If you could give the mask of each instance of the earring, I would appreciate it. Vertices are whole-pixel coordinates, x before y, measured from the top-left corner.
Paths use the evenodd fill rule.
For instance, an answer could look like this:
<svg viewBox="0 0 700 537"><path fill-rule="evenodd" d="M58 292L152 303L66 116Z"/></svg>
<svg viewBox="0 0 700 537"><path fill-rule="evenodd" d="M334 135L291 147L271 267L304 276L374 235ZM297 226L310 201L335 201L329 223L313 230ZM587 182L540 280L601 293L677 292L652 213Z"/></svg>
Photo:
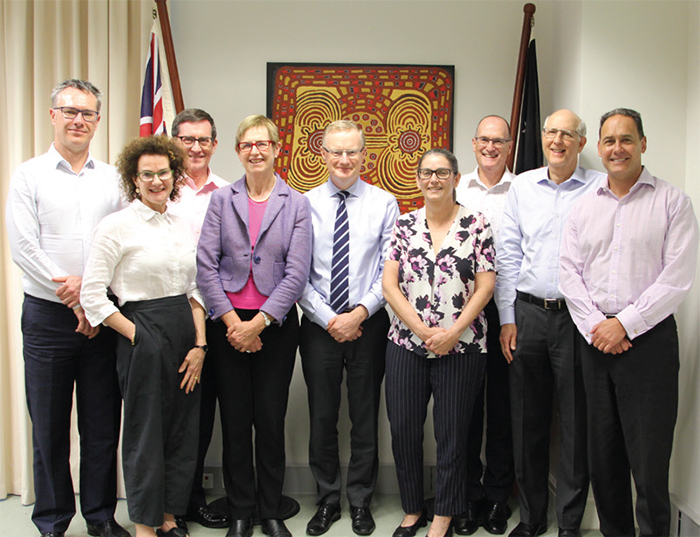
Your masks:
<svg viewBox="0 0 700 537"><path fill-rule="evenodd" d="M137 194L140 194L140 189L137 187L135 190L136 195Z"/></svg>

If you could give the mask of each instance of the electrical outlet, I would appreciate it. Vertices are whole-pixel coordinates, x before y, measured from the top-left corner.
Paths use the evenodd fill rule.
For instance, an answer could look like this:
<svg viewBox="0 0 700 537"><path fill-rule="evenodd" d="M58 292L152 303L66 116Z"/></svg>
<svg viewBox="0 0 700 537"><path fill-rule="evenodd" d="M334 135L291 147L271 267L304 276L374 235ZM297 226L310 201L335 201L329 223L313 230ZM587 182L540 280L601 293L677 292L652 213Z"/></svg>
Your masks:
<svg viewBox="0 0 700 537"><path fill-rule="evenodd" d="M203 476L202 481L202 485L204 489L213 489L214 487L214 478L213 474L209 473L204 473Z"/></svg>

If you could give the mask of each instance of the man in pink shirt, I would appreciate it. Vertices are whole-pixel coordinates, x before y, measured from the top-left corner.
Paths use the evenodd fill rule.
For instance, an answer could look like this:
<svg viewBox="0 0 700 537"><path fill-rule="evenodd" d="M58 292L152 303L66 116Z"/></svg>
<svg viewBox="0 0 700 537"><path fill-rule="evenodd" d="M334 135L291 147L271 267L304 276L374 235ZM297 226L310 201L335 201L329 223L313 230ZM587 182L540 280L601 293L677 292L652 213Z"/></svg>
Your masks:
<svg viewBox="0 0 700 537"><path fill-rule="evenodd" d="M600 187L583 197L571 212L562 242L560 287L581 336L582 364L587 401L589 468L602 533L607 536L635 536L630 476L631 469L637 492L636 513L641 535L669 536L671 522L668 486L670 456L677 413L679 357L678 339L674 315L692 285L696 267L698 243L698 226L689 197L679 189L651 175L640 161L647 146L639 113L619 107L603 115L600 124L598 151L608 175Z"/></svg>
<svg viewBox="0 0 700 537"><path fill-rule="evenodd" d="M213 118L206 111L196 108L183 110L175 117L172 127L172 136L187 154L185 185L180 191L180 199L173 203L168 203L168 211L185 219L189 224L194 240L198 242L202 226L212 193L219 188L228 185L228 182L211 172L209 164L218 144L216 129ZM213 432L217 396L215 379L213 375L212 361L215 357L211 355L205 360L201 380L202 392L200 416L199 446L194 483L187 515L175 517L179 526L186 530L185 518L210 528L224 528L230 525L229 517L213 510L208 507L202 483L204 462ZM207 332L209 332L211 321L207 320Z"/></svg>

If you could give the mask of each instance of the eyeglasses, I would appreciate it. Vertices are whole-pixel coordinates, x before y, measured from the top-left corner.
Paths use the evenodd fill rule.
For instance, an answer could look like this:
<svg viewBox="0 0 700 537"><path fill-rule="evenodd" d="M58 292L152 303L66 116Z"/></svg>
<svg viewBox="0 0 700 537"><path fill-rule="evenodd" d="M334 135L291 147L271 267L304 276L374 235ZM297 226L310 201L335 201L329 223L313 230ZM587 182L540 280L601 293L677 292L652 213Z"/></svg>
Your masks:
<svg viewBox="0 0 700 537"><path fill-rule="evenodd" d="M496 148L500 148L506 143L510 142L510 139L498 138L490 138L482 136L475 137L478 146L487 146L491 142Z"/></svg>
<svg viewBox="0 0 700 537"><path fill-rule="evenodd" d="M73 107L54 107L53 110L60 110L63 117L67 119L71 120L76 118L78 114L81 114L84 120L91 123L97 121L99 116L99 112L91 110L83 109L77 109Z"/></svg>
<svg viewBox="0 0 700 537"><path fill-rule="evenodd" d="M253 147L255 147L261 152L267 151L275 142L271 140L261 140L254 142L240 142L237 146L239 152L244 153L248 153L252 151Z"/></svg>
<svg viewBox="0 0 700 537"><path fill-rule="evenodd" d="M214 139L211 137L200 137L198 138L190 136L176 136L183 144L185 147L190 148L194 146L195 142L199 143L201 149L207 149L211 147L213 143Z"/></svg>
<svg viewBox="0 0 700 537"><path fill-rule="evenodd" d="M173 178L173 173L171 169L165 169L155 172L146 170L137 173L138 177L144 182L152 182L156 176L163 182L167 181Z"/></svg>
<svg viewBox="0 0 700 537"><path fill-rule="evenodd" d="M418 177L422 180L430 180L434 173L438 179L443 180L447 179L454 173L452 169L446 168L439 168L435 170L430 169L426 168L420 168L417 173Z"/></svg>
<svg viewBox="0 0 700 537"><path fill-rule="evenodd" d="M543 129L542 131L545 138L549 140L553 140L556 139L557 135L560 134L563 141L570 142L574 140L576 136L579 136L579 134L569 130L552 128L550 129Z"/></svg>
<svg viewBox="0 0 700 537"><path fill-rule="evenodd" d="M348 159L352 159L357 157L364 149L364 148L357 150L333 150L323 147L324 151L330 154L333 159L341 159L344 153Z"/></svg>

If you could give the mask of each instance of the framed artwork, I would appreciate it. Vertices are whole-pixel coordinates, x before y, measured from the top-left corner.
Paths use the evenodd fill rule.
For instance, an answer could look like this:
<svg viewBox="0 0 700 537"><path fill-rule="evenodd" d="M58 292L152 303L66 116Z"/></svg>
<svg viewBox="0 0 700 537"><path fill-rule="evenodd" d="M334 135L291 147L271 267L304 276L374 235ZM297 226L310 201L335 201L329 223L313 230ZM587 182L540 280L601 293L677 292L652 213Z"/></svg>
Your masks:
<svg viewBox="0 0 700 537"><path fill-rule="evenodd" d="M349 119L361 125L365 133L367 154L361 172L362 179L395 194L403 213L422 206L422 198L416 185L415 174L419 158L426 150L436 147L452 149L453 129L454 66L267 63L268 115L279 128L282 148L277 164L277 171L291 187L303 192L321 184L329 178L321 153L323 131L328 124L338 119Z"/></svg>

